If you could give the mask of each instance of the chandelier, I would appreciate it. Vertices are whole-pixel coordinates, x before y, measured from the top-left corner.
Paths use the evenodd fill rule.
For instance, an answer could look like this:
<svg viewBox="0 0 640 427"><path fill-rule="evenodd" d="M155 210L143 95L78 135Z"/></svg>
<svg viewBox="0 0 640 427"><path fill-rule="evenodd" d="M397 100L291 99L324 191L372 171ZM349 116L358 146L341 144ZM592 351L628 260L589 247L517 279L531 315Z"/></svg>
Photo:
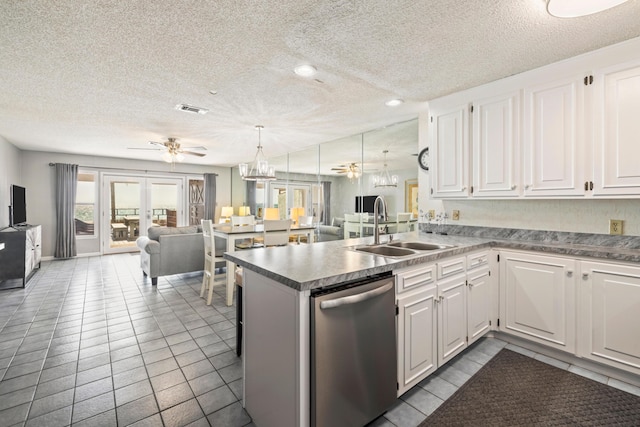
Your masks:
<svg viewBox="0 0 640 427"><path fill-rule="evenodd" d="M261 139L261 131L264 127L261 125L257 125L254 127L258 130L259 140L257 150L253 163L249 164L243 163L239 165L239 171L242 179L248 181L263 181L274 180L276 179L274 166L269 166L265 156L262 150Z"/></svg>
<svg viewBox="0 0 640 427"><path fill-rule="evenodd" d="M384 158L384 166L382 171L377 175L373 176L374 187L397 187L398 177L397 175L390 175L388 168L386 157L389 150L383 150Z"/></svg>

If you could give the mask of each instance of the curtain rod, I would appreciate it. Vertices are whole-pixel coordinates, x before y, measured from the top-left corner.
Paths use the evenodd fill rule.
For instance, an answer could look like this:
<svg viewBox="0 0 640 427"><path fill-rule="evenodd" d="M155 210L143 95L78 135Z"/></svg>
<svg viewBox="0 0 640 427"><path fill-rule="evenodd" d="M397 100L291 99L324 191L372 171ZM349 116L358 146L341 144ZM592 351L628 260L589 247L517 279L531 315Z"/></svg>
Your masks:
<svg viewBox="0 0 640 427"><path fill-rule="evenodd" d="M183 172L169 171L147 170L136 169L124 168L104 167L96 166L88 166L78 165L79 168L91 169L108 170L129 171L149 173L149 172L160 173L165 173L187 175L191 174L194 175L198 175L198 173ZM49 165L51 167L56 165L56 163L50 162ZM217 172L212 175L218 176ZM206 173L202 173L203 175Z"/></svg>

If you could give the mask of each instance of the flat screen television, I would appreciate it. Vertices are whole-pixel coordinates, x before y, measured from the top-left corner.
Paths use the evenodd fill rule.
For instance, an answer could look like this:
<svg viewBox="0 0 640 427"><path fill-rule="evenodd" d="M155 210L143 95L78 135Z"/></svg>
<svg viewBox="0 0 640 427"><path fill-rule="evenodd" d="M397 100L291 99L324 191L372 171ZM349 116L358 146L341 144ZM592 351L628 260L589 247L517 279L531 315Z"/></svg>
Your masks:
<svg viewBox="0 0 640 427"><path fill-rule="evenodd" d="M362 212L373 213L374 211L374 206L375 200L378 196L376 194L372 196L356 196L355 205L355 212L358 213Z"/></svg>
<svg viewBox="0 0 640 427"><path fill-rule="evenodd" d="M27 219L26 204L26 188L16 185L11 185L11 199L10 226L20 225L26 223Z"/></svg>

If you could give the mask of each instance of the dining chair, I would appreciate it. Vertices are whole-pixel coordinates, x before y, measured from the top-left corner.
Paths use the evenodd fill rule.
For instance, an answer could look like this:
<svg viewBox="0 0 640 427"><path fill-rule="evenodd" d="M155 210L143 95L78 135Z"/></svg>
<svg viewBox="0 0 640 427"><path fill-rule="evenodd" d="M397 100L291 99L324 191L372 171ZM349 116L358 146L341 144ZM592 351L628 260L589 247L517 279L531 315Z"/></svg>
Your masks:
<svg viewBox="0 0 640 427"><path fill-rule="evenodd" d="M298 217L298 227L312 227L314 218L313 216L306 216L302 215ZM305 233L303 234L298 234L290 237L290 242L292 241L291 239L299 244L300 242L310 243L307 238L307 234Z"/></svg>
<svg viewBox="0 0 640 427"><path fill-rule="evenodd" d="M254 215L247 215L245 216L235 215L231 217L231 223L232 227L249 226L254 226L256 223ZM255 243L254 239L249 238L237 241L235 245L236 249L248 249L253 248Z"/></svg>
<svg viewBox="0 0 640 427"><path fill-rule="evenodd" d="M263 235L264 247L274 246L281 246L289 244L289 239L291 224L291 218L286 220L264 220L263 224L264 228Z"/></svg>
<svg viewBox="0 0 640 427"><path fill-rule="evenodd" d="M205 259L204 266L204 273L200 293L200 297L204 297L207 292L207 305L211 305L213 294L214 276L219 267L223 267L227 263L220 252L219 257L216 253L216 247L220 247L220 244L216 245L216 239L218 239L213 232L213 224L212 220L201 220L204 245L204 255Z"/></svg>
<svg viewBox="0 0 640 427"><path fill-rule="evenodd" d="M411 225L410 221L412 217L412 213L410 212L403 212L401 213L397 213L396 220L397 226L396 224L396 229L398 233L411 231Z"/></svg>
<svg viewBox="0 0 640 427"><path fill-rule="evenodd" d="M351 237L351 233L355 233L357 237L361 237L363 228L362 225L362 214L358 213L354 214L344 214L344 238L347 239Z"/></svg>

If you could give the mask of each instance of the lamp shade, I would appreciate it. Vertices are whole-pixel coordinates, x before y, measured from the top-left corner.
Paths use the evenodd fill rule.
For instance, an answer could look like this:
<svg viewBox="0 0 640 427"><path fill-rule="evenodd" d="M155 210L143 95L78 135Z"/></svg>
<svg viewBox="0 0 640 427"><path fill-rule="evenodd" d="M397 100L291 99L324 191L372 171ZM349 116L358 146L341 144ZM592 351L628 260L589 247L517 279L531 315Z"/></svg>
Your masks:
<svg viewBox="0 0 640 427"><path fill-rule="evenodd" d="M242 206L240 207L239 208L239 215L242 216L246 216L251 215L249 206Z"/></svg>
<svg viewBox="0 0 640 427"><path fill-rule="evenodd" d="M228 217L226 218L233 216L234 212L233 207L231 206L223 206L221 210L221 217Z"/></svg>
<svg viewBox="0 0 640 427"><path fill-rule="evenodd" d="M298 221L298 218L305 215L305 209L302 207L291 208L291 218L297 225Z"/></svg>
<svg viewBox="0 0 640 427"><path fill-rule="evenodd" d="M267 220L278 220L280 216L279 213L279 209L277 208L266 208L265 210L265 214L264 219Z"/></svg>

